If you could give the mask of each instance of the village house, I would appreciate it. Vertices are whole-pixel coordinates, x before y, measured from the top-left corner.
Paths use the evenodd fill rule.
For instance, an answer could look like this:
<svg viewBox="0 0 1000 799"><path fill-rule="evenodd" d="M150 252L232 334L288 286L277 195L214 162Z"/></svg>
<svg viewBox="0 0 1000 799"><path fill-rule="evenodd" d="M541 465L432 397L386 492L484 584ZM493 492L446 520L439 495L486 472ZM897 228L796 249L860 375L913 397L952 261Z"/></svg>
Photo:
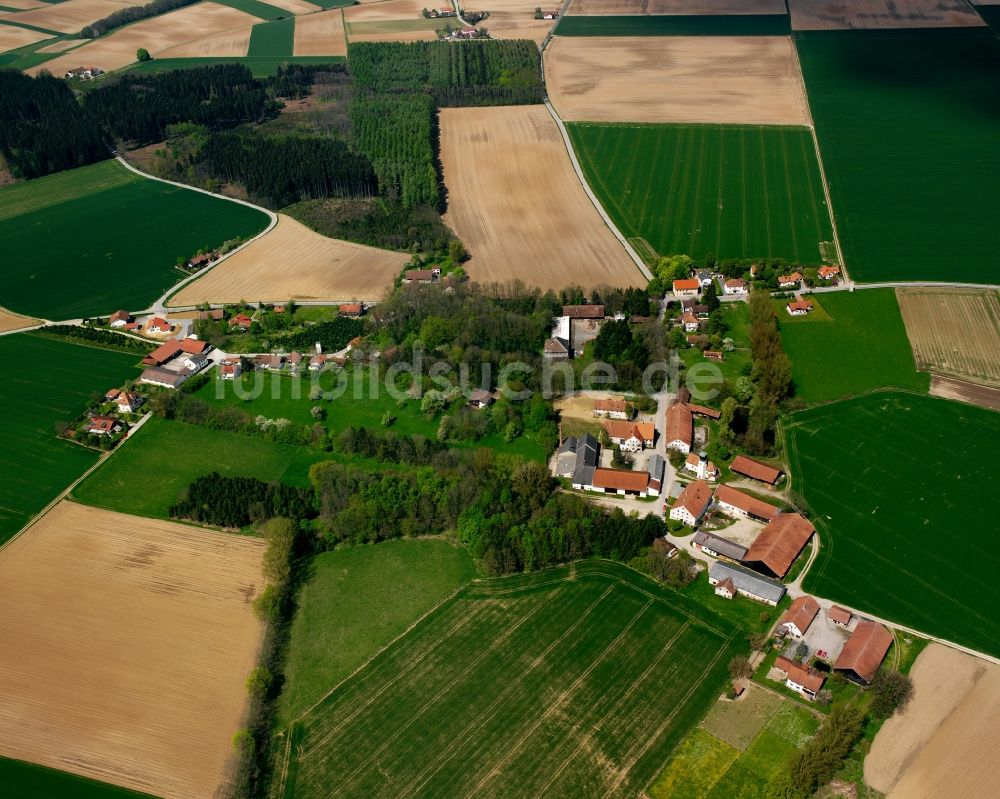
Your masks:
<svg viewBox="0 0 1000 799"><path fill-rule="evenodd" d="M308 368L309 371L319 371L326 365L326 356L320 353L319 353L312 356L309 361Z"/></svg>
<svg viewBox="0 0 1000 799"><path fill-rule="evenodd" d="M812 301L800 299L786 304L786 311L791 316L803 316L809 313L813 309L813 305Z"/></svg>
<svg viewBox="0 0 1000 799"><path fill-rule="evenodd" d="M729 581L726 585L729 600L737 594L775 607L784 596L786 589L782 584L765 578L753 572L735 565L716 560L709 569L709 583L713 586ZM722 596L726 595L717 589L716 593Z"/></svg>
<svg viewBox="0 0 1000 799"><path fill-rule="evenodd" d="M827 613L827 619L832 624L846 629L849 625L853 617L851 611L840 606L833 605Z"/></svg>
<svg viewBox="0 0 1000 799"><path fill-rule="evenodd" d="M241 376L242 370L242 365L239 358L223 360L220 364L220 375L222 380L234 380Z"/></svg>
<svg viewBox="0 0 1000 799"><path fill-rule="evenodd" d="M425 17L431 18L452 17L457 15L454 8L442 7L433 9L425 13Z"/></svg>
<svg viewBox="0 0 1000 799"><path fill-rule="evenodd" d="M689 453L682 468L686 471L691 473L698 479L713 482L717 480L719 473L717 468L714 463L708 460L707 453L703 451L699 453Z"/></svg>
<svg viewBox="0 0 1000 799"><path fill-rule="evenodd" d="M95 66L81 66L67 71L63 76L67 79L90 80L104 73L104 70Z"/></svg>
<svg viewBox="0 0 1000 799"><path fill-rule="evenodd" d="M257 357L260 359L258 364L260 368L271 371L280 371L284 369L286 364L286 357L282 354L267 354Z"/></svg>
<svg viewBox="0 0 1000 799"><path fill-rule="evenodd" d="M620 399L608 398L595 400L593 404L593 416L601 418L606 418L618 420L627 420L631 419L632 413L632 406L622 398Z"/></svg>
<svg viewBox="0 0 1000 799"><path fill-rule="evenodd" d="M646 469L649 476L649 485L647 493L652 494L659 494L662 489L666 465L666 460L660 455L655 453L650 455L647 460Z"/></svg>
<svg viewBox="0 0 1000 799"><path fill-rule="evenodd" d="M781 470L739 454L732 462L729 467L732 472L772 485L776 484L783 473Z"/></svg>
<svg viewBox="0 0 1000 799"><path fill-rule="evenodd" d="M208 253L200 254L193 257L187 263L189 269L200 269L208 265L218 259L221 255L217 252L213 251Z"/></svg>
<svg viewBox="0 0 1000 799"><path fill-rule="evenodd" d="M418 283L425 284L435 282L440 276L440 268L434 268L432 269L422 269L408 270L404 273L403 284Z"/></svg>
<svg viewBox="0 0 1000 799"><path fill-rule="evenodd" d="M542 20L553 20L559 17L559 10L552 10L550 11L544 11L542 14Z"/></svg>
<svg viewBox="0 0 1000 799"><path fill-rule="evenodd" d="M702 286L699 280L695 278L688 279L674 280L672 284L673 294L677 297L694 297L700 294Z"/></svg>
<svg viewBox="0 0 1000 799"><path fill-rule="evenodd" d="M175 339L164 342L151 353L142 359L143 364L149 366L161 366L169 361L182 352L181 343Z"/></svg>
<svg viewBox="0 0 1000 799"><path fill-rule="evenodd" d="M821 672L804 666L786 657L779 657L775 660L774 667L785 674L785 685L808 700L813 701L825 682L825 675Z"/></svg>
<svg viewBox="0 0 1000 799"><path fill-rule="evenodd" d="M667 448L677 450L683 453L690 453L693 441L693 417L691 411L685 403L675 401L666 411L666 428L665 439Z"/></svg>
<svg viewBox="0 0 1000 799"><path fill-rule="evenodd" d="M175 371L158 366L154 366L144 370L140 377L140 382L167 388L177 388L185 382L193 372L187 369L182 369Z"/></svg>
<svg viewBox="0 0 1000 799"><path fill-rule="evenodd" d="M550 360L564 360L570 358L570 352L568 339L553 337L546 340L543 346L543 357Z"/></svg>
<svg viewBox="0 0 1000 799"><path fill-rule="evenodd" d="M778 515L779 511L776 507L746 494L727 485L721 485L716 492L716 503L719 510L728 515L762 521L769 521Z"/></svg>
<svg viewBox="0 0 1000 799"><path fill-rule="evenodd" d="M85 432L100 436L113 434L121 431L125 424L115 417L108 416L96 415L89 418Z"/></svg>
<svg viewBox="0 0 1000 799"><path fill-rule="evenodd" d="M642 449L653 446L655 442L655 427L652 423L609 420L604 423L604 429L612 443L618 445L623 452L636 452Z"/></svg>
<svg viewBox="0 0 1000 799"><path fill-rule="evenodd" d="M894 639L892 634L879 623L865 620L858 623L833 666L834 670L842 673L847 679L866 686L871 683Z"/></svg>
<svg viewBox="0 0 1000 799"><path fill-rule="evenodd" d="M302 354L297 351L292 351L288 357L287 362L291 369L296 372L300 369L303 358Z"/></svg>
<svg viewBox="0 0 1000 799"><path fill-rule="evenodd" d="M591 484L591 490L602 491L606 493L614 493L619 495L638 496L646 495L649 487L649 476L647 472L597 467L594 473Z"/></svg>
<svg viewBox="0 0 1000 799"><path fill-rule="evenodd" d="M682 318L682 325L685 332L692 333L697 332L700 324L697 318L691 313L685 313Z"/></svg>
<svg viewBox="0 0 1000 799"><path fill-rule="evenodd" d="M357 318L363 316L365 308L363 303L355 302L357 303L343 303L338 306L338 315L353 318Z"/></svg>
<svg viewBox="0 0 1000 799"><path fill-rule="evenodd" d="M128 323L132 322L132 316L126 310L118 310L109 317L109 326L113 328L124 328Z"/></svg>
<svg viewBox="0 0 1000 799"><path fill-rule="evenodd" d="M222 321L225 316L224 310L220 308L221 309L212 309L199 311L197 316L198 320L207 321L209 320L214 321Z"/></svg>
<svg viewBox="0 0 1000 799"><path fill-rule="evenodd" d="M149 334L157 335L170 333L173 329L172 325L166 320L161 317L153 317L147 322L146 329Z"/></svg>
<svg viewBox="0 0 1000 799"><path fill-rule="evenodd" d="M691 313L699 319L707 319L711 312L709 307L694 300L681 300L681 309L683 313Z"/></svg>
<svg viewBox="0 0 1000 799"><path fill-rule="evenodd" d="M468 405L474 408L483 409L494 403L496 397L493 392L479 388L470 392L468 399Z"/></svg>
<svg viewBox="0 0 1000 799"><path fill-rule="evenodd" d="M743 278L730 278L725 281L723 285L723 293L726 295L735 295L748 293L748 284Z"/></svg>
<svg viewBox="0 0 1000 799"><path fill-rule="evenodd" d="M599 462L599 444L596 438L588 433L581 436L568 438L560 447L557 462L557 475L565 477L570 477L572 488L581 490L588 486L592 485L594 474Z"/></svg>
<svg viewBox="0 0 1000 799"><path fill-rule="evenodd" d="M754 541L744 561L748 566L766 575L781 578L785 576L816 530L811 523L796 512L779 513L768 523Z"/></svg>
<svg viewBox="0 0 1000 799"><path fill-rule="evenodd" d="M121 391L114 400L119 412L126 413L133 413L143 404L143 399L140 395L133 392Z"/></svg>
<svg viewBox="0 0 1000 799"><path fill-rule="evenodd" d="M741 562L747 551L747 548L726 538L709 533L698 531L692 540L692 547L700 550L713 557L737 563Z"/></svg>
<svg viewBox="0 0 1000 799"><path fill-rule="evenodd" d="M800 272L796 271L788 275L782 275L777 277L779 288L789 288L798 287L803 279L803 276Z"/></svg>
<svg viewBox="0 0 1000 799"><path fill-rule="evenodd" d="M834 278L839 276L840 272L840 268L836 266L821 266L818 271L818 277L823 280L831 280Z"/></svg>
<svg viewBox="0 0 1000 799"><path fill-rule="evenodd" d="M562 311L562 315L571 319L586 319L603 320L605 317L605 306L602 304L583 304L579 305L564 305Z"/></svg>
<svg viewBox="0 0 1000 799"><path fill-rule="evenodd" d="M656 554L666 558L672 558L677 554L678 550L676 546L664 537L657 537L653 543L653 549Z"/></svg>
<svg viewBox="0 0 1000 799"><path fill-rule="evenodd" d="M726 599L731 600L736 596L737 592L735 585L731 577L726 577L717 581L714 586L714 591L715 595L720 596Z"/></svg>
<svg viewBox="0 0 1000 799"><path fill-rule="evenodd" d="M208 363L208 359L205 354L195 353L187 353L179 356L178 361L183 367L193 373L197 372L206 367Z"/></svg>
<svg viewBox="0 0 1000 799"><path fill-rule="evenodd" d="M694 404L687 402L686 406L691 413L696 416L700 416L715 420L721 419L721 411L705 406Z"/></svg>
<svg viewBox="0 0 1000 799"><path fill-rule="evenodd" d="M797 639L801 639L819 612L819 604L812 596L802 596L795 599L779 623L779 627L785 630L787 634Z"/></svg>
<svg viewBox="0 0 1000 799"><path fill-rule="evenodd" d="M686 486L678 497L674 505L669 512L669 519L680 521L691 527L696 527L704 516L710 506L712 498L712 490L708 483L699 480L690 483Z"/></svg>
<svg viewBox="0 0 1000 799"><path fill-rule="evenodd" d="M241 332L245 332L249 330L252 324L252 320L250 316L242 312L235 315L230 321L231 327L235 328Z"/></svg>

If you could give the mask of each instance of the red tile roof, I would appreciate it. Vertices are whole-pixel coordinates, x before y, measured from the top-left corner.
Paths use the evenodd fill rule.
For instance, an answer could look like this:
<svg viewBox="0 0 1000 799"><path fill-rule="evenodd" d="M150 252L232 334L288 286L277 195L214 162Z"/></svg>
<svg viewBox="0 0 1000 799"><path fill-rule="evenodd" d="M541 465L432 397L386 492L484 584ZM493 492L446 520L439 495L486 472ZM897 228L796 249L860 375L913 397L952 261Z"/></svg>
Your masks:
<svg viewBox="0 0 1000 799"><path fill-rule="evenodd" d="M833 604L828 612L827 616L829 620L846 626L850 621L853 614L849 610Z"/></svg>
<svg viewBox="0 0 1000 799"><path fill-rule="evenodd" d="M166 320L160 317L154 317L148 321L147 326L149 328L155 327L161 329L170 329L171 327L170 323Z"/></svg>
<svg viewBox="0 0 1000 799"><path fill-rule="evenodd" d="M685 404L677 402L669 407L666 414L666 442L680 441L690 447L693 440L693 423L691 410Z"/></svg>
<svg viewBox="0 0 1000 799"><path fill-rule="evenodd" d="M407 280L422 282L430 282L433 280L434 274L432 270L409 270L405 272L404 278Z"/></svg>
<svg viewBox="0 0 1000 799"><path fill-rule="evenodd" d="M207 350L209 346L206 342L195 339L186 338L180 341L180 348L184 353L193 354L199 354Z"/></svg>
<svg viewBox="0 0 1000 799"><path fill-rule="evenodd" d="M834 665L834 669L852 670L867 683L871 682L894 639L891 633L882 625L872 621L861 621L846 643Z"/></svg>
<svg viewBox="0 0 1000 799"><path fill-rule="evenodd" d="M810 311L813 307L813 303L808 300L800 300L787 303L787 308L792 311L802 310L803 311Z"/></svg>
<svg viewBox="0 0 1000 799"><path fill-rule="evenodd" d="M792 283L801 281L803 277L801 273L796 271L789 275L782 275L777 278L779 285L788 283Z"/></svg>
<svg viewBox="0 0 1000 799"><path fill-rule="evenodd" d="M831 277L840 273L839 267L835 266L822 266L818 271L819 276L823 278Z"/></svg>
<svg viewBox="0 0 1000 799"><path fill-rule="evenodd" d="M799 664L793 662L784 670L791 681L803 687L814 694L821 689L825 681L825 677L822 673L812 669L808 669Z"/></svg>
<svg viewBox="0 0 1000 799"><path fill-rule="evenodd" d="M744 560L748 563L754 561L762 563L772 572L780 577L784 577L815 531L814 526L797 512L780 513L768 523L752 544Z"/></svg>
<svg viewBox="0 0 1000 799"><path fill-rule="evenodd" d="M168 361L182 351L180 344L177 340L170 340L162 344L155 350L143 359L143 363L158 366Z"/></svg>
<svg viewBox="0 0 1000 799"><path fill-rule="evenodd" d="M701 284L699 280L693 278L689 279L673 280L673 292L695 290L697 291L701 289Z"/></svg>
<svg viewBox="0 0 1000 799"><path fill-rule="evenodd" d="M779 510L774 506L746 494L728 485L722 485L717 489L716 496L717 501L726 503L755 517L767 520L772 520L779 514Z"/></svg>
<svg viewBox="0 0 1000 799"><path fill-rule="evenodd" d="M810 596L802 596L795 599L782 618L780 624L793 624L800 632L804 633L812 623L819 611L819 606L816 600Z"/></svg>
<svg viewBox="0 0 1000 799"><path fill-rule="evenodd" d="M726 280L724 285L731 288L736 287L746 287L747 283L744 279L740 278L732 278Z"/></svg>
<svg viewBox="0 0 1000 799"><path fill-rule="evenodd" d="M733 461L729 468L732 471L772 485L776 483L782 472L780 470L742 455L738 455Z"/></svg>
<svg viewBox="0 0 1000 799"><path fill-rule="evenodd" d="M709 407L687 403L687 407L691 412L693 414L702 416L713 419L717 419L721 418L721 411Z"/></svg>
<svg viewBox="0 0 1000 799"><path fill-rule="evenodd" d="M711 500L712 494L712 488L706 481L698 480L688 484L678 497L676 505L685 507L694 518L700 517Z"/></svg>
<svg viewBox="0 0 1000 799"><path fill-rule="evenodd" d="M610 398L606 399L598 399L593 402L593 410L597 411L616 412L628 412L628 403L623 399L617 399Z"/></svg>
<svg viewBox="0 0 1000 799"><path fill-rule="evenodd" d="M109 322L119 321L123 321L128 322L131 318L130 314L124 310L119 310L112 314L109 319Z"/></svg>
<svg viewBox="0 0 1000 799"><path fill-rule="evenodd" d="M605 468L596 468L594 474L592 485L599 488L609 488L615 490L621 490L645 492L649 482L649 474L646 472Z"/></svg>
<svg viewBox="0 0 1000 799"><path fill-rule="evenodd" d="M363 305L360 303L344 303L339 305L338 310L341 315L360 316L363 311Z"/></svg>
<svg viewBox="0 0 1000 799"><path fill-rule="evenodd" d="M653 442L655 435L655 427L652 423L642 422L634 422L623 420L609 420L604 422L604 428L610 437L615 438L619 438L625 440L633 436L637 437L644 442Z"/></svg>
<svg viewBox="0 0 1000 799"><path fill-rule="evenodd" d="M562 316L567 316L573 319L604 319L605 315L605 306L601 304L585 304L581 305L564 305L562 311Z"/></svg>

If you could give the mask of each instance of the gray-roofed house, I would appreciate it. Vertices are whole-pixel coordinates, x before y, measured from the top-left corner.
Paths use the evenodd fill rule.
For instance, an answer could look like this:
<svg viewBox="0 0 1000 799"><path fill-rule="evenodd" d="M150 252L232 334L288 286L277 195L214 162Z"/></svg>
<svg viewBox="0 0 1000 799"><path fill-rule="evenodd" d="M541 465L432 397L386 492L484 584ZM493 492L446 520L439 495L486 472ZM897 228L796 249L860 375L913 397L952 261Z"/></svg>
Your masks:
<svg viewBox="0 0 1000 799"><path fill-rule="evenodd" d="M551 337L545 341L543 349L543 357L550 360L561 360L570 358L569 339L558 337Z"/></svg>
<svg viewBox="0 0 1000 799"><path fill-rule="evenodd" d="M578 489L588 489L592 487L595 471L599 463L599 441L588 433L575 439L575 463L571 479L573 488Z"/></svg>
<svg viewBox="0 0 1000 799"><path fill-rule="evenodd" d="M177 388L188 379L192 372L186 368L175 371L160 367L151 367L144 370L140 378L141 382L152 385L156 385L168 388Z"/></svg>
<svg viewBox="0 0 1000 799"><path fill-rule="evenodd" d="M748 548L728 539L709 533L698 531L692 541L692 545L713 556L727 559L737 562L742 561L748 551Z"/></svg>
<svg viewBox="0 0 1000 799"><path fill-rule="evenodd" d="M646 469L650 479L649 488L654 489L657 494L662 491L662 486L665 469L665 460L661 455L654 453L648 457Z"/></svg>
<svg viewBox="0 0 1000 799"><path fill-rule="evenodd" d="M728 579L735 588L736 593L772 606L776 606L784 596L786 589L781 583L763 577L747 569L719 561L715 561L709 569L709 584L715 586Z"/></svg>

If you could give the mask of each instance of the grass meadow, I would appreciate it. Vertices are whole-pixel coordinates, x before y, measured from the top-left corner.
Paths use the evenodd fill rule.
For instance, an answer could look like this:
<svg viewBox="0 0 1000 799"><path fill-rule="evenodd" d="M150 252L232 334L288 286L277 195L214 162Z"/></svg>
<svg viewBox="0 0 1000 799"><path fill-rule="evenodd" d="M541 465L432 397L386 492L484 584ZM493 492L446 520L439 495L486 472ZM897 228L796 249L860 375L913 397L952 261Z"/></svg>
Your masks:
<svg viewBox="0 0 1000 799"><path fill-rule="evenodd" d="M291 57L293 53L295 17L270 22L257 24L252 29L248 53L250 57Z"/></svg>
<svg viewBox="0 0 1000 799"><path fill-rule="evenodd" d="M783 309L784 301L776 304L783 345L792 363L792 375L796 397L808 404L832 401L881 388L900 388L924 393L929 389L930 376L917 370L893 288L813 295L811 299L818 307L805 317L791 317Z"/></svg>
<svg viewBox="0 0 1000 799"><path fill-rule="evenodd" d="M286 720L299 716L339 683L431 609L475 576L475 566L467 551L444 540L420 539L399 539L371 545L344 547L317 556L311 563L312 572L297 596L297 609L285 668L286 688L281 699L281 715Z"/></svg>
<svg viewBox="0 0 1000 799"><path fill-rule="evenodd" d="M28 334L0 336L0 356L13 367L0 385L0 405L5 408L5 423L0 432L0 543L6 540L98 459L97 452L58 438L55 429L56 423L72 421L83 411L92 397L137 376L138 356L81 346Z"/></svg>
<svg viewBox="0 0 1000 799"><path fill-rule="evenodd" d="M561 36L659 36L678 35L701 36L758 36L790 34L790 18L786 15L674 15L650 16L646 15L576 16L571 14L561 18L555 32Z"/></svg>
<svg viewBox="0 0 1000 799"><path fill-rule="evenodd" d="M266 215L251 208L135 175L113 159L0 189L0 252L16 254L5 263L5 279L0 287L0 305L22 313L55 320L62 320L111 313L119 308L141 310L183 276L174 266L177 258L237 236L253 236L269 224Z"/></svg>
<svg viewBox="0 0 1000 799"><path fill-rule="evenodd" d="M711 253L721 258L782 258L807 264L821 264L820 242L832 240L832 230L822 190L812 137L806 128L721 125L635 125L576 123L567 126L580 163L594 192L627 238L643 238L659 255L686 254L701 260Z"/></svg>
<svg viewBox="0 0 1000 799"><path fill-rule="evenodd" d="M677 748L664 769L646 792L651 799L765 799L767 783L786 763L791 754L817 731L820 722L809 711L795 703L775 697L752 685L750 693L738 702L717 702L700 727L693 731ZM726 740L737 728L740 734L735 742Z"/></svg>
<svg viewBox="0 0 1000 799"><path fill-rule="evenodd" d="M278 768L273 795L306 798L339 795L401 798L423 796L517 797L542 795L586 797L636 796L653 777L669 753L705 713L725 682L728 660L744 645L738 631L625 567L608 562L593 561L553 570L473 583L433 611L400 639L295 721L287 737L286 768Z"/></svg>
<svg viewBox="0 0 1000 799"><path fill-rule="evenodd" d="M95 781L64 772L15 760L0 757L0 783L3 787L3 799L98 799L150 799L149 795L137 793L127 789Z"/></svg>
<svg viewBox="0 0 1000 799"><path fill-rule="evenodd" d="M215 0L218 2L257 17L264 20L274 20L291 17L293 13L276 6L270 5L260 0Z"/></svg>
<svg viewBox="0 0 1000 799"><path fill-rule="evenodd" d="M793 489L806 499L822 541L818 556L805 578L804 589L930 634L995 655L1000 655L1000 623L994 610L1000 605L1000 583L994 578L1000 568L1000 556L995 545L995 492L1000 492L1000 477L994 465L1000 445L1000 412L935 398L887 391L794 413L783 427Z"/></svg>
<svg viewBox="0 0 1000 799"><path fill-rule="evenodd" d="M986 28L915 31L842 31L797 33L795 37L830 189L845 261L851 276L860 281L938 280L1000 283L996 253L1000 250L1000 226L982 221L1000 218L1000 152L995 145L1000 136L1000 80L1000 40Z"/></svg>

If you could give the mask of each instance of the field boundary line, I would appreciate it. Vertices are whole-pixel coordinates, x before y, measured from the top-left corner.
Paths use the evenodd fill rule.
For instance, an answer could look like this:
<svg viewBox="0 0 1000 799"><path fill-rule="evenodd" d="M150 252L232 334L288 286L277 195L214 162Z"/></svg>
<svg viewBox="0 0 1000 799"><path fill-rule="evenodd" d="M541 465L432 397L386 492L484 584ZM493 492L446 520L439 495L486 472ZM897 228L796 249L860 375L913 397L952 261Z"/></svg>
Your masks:
<svg viewBox="0 0 1000 799"><path fill-rule="evenodd" d="M509 640L517 630L551 601L559 592L555 591L511 627L506 630L470 663L462 672L451 679L448 684L439 690L412 715L403 726L387 739L363 762L354 768L347 780L327 796L331 799L338 795L354 782L367 766L381 754L409 729L412 724L432 707L462 679L471 672L488 656ZM615 586L611 585L597 598L577 620L543 651L537 660L541 660L549 651L579 627L596 607L611 593Z"/></svg>
<svg viewBox="0 0 1000 799"><path fill-rule="evenodd" d="M555 122L560 134L574 170L583 189L605 224L616 238L642 274L649 281L653 280L653 275L644 262L611 219L592 190L583 173L564 124L546 96L543 101L545 107Z"/></svg>
<svg viewBox="0 0 1000 799"><path fill-rule="evenodd" d="M203 276L220 264L270 232L274 229L278 222L278 217L276 213L268 209L240 199L228 197L204 189L165 179L145 173L126 161L122 156L116 153L115 157L117 161L130 171L144 178L160 182L245 206L266 214L270 220L268 226L262 231L204 268L175 284L153 302L147 310L154 313L161 311L166 311L166 304L169 299L190 283Z"/></svg>
<svg viewBox="0 0 1000 799"><path fill-rule="evenodd" d="M608 643L580 675L558 696L551 702L542 714L520 737L516 743L499 762L494 762L490 770L471 791L465 794L465 799L469 799L479 794L483 787L497 777L503 769L534 733L579 687L618 644L653 604L651 598L635 615L614 639ZM561 641L565 634L547 648L537 660L542 659L557 644ZM589 614L589 610L570 629L575 629Z"/></svg>
<svg viewBox="0 0 1000 799"><path fill-rule="evenodd" d="M647 679L652 671L659 666L662 659L672 648L677 639L692 626L686 621L664 646L658 654L632 683L624 694L618 698L607 711L601 711L602 717L616 713L624 703L628 701L638 689L641 683ZM543 796L559 778L571 762L575 759L577 755L593 738L593 732L584 735L573 751L567 756L548 782L541 789L536 795L536 799ZM584 722L580 719L567 734L564 739L574 737Z"/></svg>

